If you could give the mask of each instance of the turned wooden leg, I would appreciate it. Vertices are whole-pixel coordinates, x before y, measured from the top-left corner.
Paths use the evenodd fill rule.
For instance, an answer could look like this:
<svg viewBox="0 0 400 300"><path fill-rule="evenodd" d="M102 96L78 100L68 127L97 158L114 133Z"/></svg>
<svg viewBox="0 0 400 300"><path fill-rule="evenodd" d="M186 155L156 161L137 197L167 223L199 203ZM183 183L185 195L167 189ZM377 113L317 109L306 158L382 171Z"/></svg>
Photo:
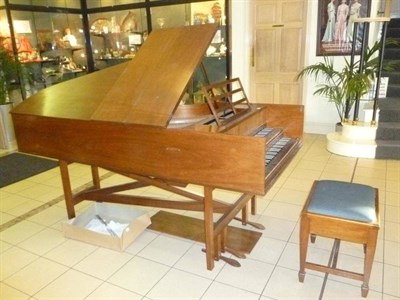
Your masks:
<svg viewBox="0 0 400 300"><path fill-rule="evenodd" d="M300 232L300 269L298 275L299 280L300 282L304 282L305 274L305 268L307 253L308 246L309 232L310 228L309 221L307 217L303 215L302 217L301 215Z"/></svg>

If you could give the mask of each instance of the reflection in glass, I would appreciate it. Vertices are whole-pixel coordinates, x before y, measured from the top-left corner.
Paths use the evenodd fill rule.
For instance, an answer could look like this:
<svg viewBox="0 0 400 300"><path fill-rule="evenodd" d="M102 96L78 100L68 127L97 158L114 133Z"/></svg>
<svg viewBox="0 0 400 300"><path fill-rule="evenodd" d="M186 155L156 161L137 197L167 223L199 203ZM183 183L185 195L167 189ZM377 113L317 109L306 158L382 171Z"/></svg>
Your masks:
<svg viewBox="0 0 400 300"><path fill-rule="evenodd" d="M126 10L111 12L91 14L89 19L94 20L90 26L93 54L95 60L96 68L101 69L125 61L134 57L137 51L143 42L143 39L147 31L147 25L144 9L135 9L133 10Z"/></svg>
<svg viewBox="0 0 400 300"><path fill-rule="evenodd" d="M30 5L49 7L57 7L76 8L80 8L80 1L74 0L9 0L10 5L11 4Z"/></svg>
<svg viewBox="0 0 400 300"><path fill-rule="evenodd" d="M129 11L127 15L124 18L121 27L122 32L138 32L139 28L139 23L138 21L135 13L131 11Z"/></svg>
<svg viewBox="0 0 400 300"><path fill-rule="evenodd" d="M163 28L165 24L165 18L159 17L161 18L157 18L157 24L158 24L160 28Z"/></svg>

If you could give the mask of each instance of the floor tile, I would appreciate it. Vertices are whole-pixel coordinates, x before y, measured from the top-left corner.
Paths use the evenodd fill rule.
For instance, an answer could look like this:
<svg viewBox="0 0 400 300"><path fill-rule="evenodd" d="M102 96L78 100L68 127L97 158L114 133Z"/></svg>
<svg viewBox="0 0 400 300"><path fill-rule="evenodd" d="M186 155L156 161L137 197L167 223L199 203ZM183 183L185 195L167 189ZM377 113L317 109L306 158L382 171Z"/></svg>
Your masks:
<svg viewBox="0 0 400 300"><path fill-rule="evenodd" d="M146 295L154 286L170 269L170 267L142 258L138 257L134 257L110 278L107 281L110 283L141 295Z"/></svg>
<svg viewBox="0 0 400 300"><path fill-rule="evenodd" d="M388 205L393 206L400 207L400 193L386 192L385 196L385 203Z"/></svg>
<svg viewBox="0 0 400 300"><path fill-rule="evenodd" d="M69 239L65 239L65 241L61 244L44 254L44 257L48 259L70 267L75 265L97 249L99 247L86 243Z"/></svg>
<svg viewBox="0 0 400 300"><path fill-rule="evenodd" d="M373 159L367 158L359 158L357 164L359 166L371 168L378 169L386 169L387 165L387 164L386 160Z"/></svg>
<svg viewBox="0 0 400 300"><path fill-rule="evenodd" d="M33 200L29 199L21 204L7 211L8 214L18 217L23 215L40 206L44 203L41 202L36 200Z"/></svg>
<svg viewBox="0 0 400 300"><path fill-rule="evenodd" d="M163 277L157 283L146 296L152 299L199 299L204 294L206 290L210 285L212 281L208 279L178 270L172 269Z"/></svg>
<svg viewBox="0 0 400 300"><path fill-rule="evenodd" d="M25 240L35 234L43 230L45 227L35 223L27 221L23 221L13 226L2 232L0 232L0 239L6 242L13 244L17 244Z"/></svg>
<svg viewBox="0 0 400 300"><path fill-rule="evenodd" d="M394 169L390 169L388 165L388 167L386 171L386 177L388 180L395 181L400 181L400 169L398 168Z"/></svg>
<svg viewBox="0 0 400 300"><path fill-rule="evenodd" d="M45 184L47 180L48 180L55 177L59 177L60 175L60 173L59 168L55 168L44 172L40 173L29 178L30 181L42 184Z"/></svg>
<svg viewBox="0 0 400 300"><path fill-rule="evenodd" d="M280 202L272 201L268 206L262 213L262 215L278 218L290 221L296 222L299 218L302 207L303 206L284 203Z"/></svg>
<svg viewBox="0 0 400 300"><path fill-rule="evenodd" d="M288 243L285 248L279 260L277 265L285 268L293 270L298 272L300 267L299 254L299 244ZM331 251L321 248L314 247L309 245L307 256L307 261L324 265L328 264ZM315 276L322 277L325 275L320 272L315 271L306 269L306 276L310 274Z"/></svg>
<svg viewBox="0 0 400 300"><path fill-rule="evenodd" d="M221 260L214 262L214 269L210 271L206 267L206 255L202 250L205 246L201 244L193 244L191 248L182 256L174 266L174 268L206 278L213 279L219 274L220 270L224 267L225 263ZM230 256L227 252L225 255Z"/></svg>
<svg viewBox="0 0 400 300"><path fill-rule="evenodd" d="M39 258L10 277L9 277L4 280L4 283L20 291L29 295L33 295L52 282L62 274L67 271L67 267L61 265L43 258Z"/></svg>
<svg viewBox="0 0 400 300"><path fill-rule="evenodd" d="M356 170L355 171L355 176L359 176L366 177L370 178L375 179L385 180L387 172L386 169L379 169L357 166Z"/></svg>
<svg viewBox="0 0 400 300"><path fill-rule="evenodd" d="M323 278L307 274L305 278L304 283L299 282L298 277L298 272L296 271L280 267L276 267L273 272L271 278L265 288L262 294L267 297L274 299L318 299L323 282Z"/></svg>
<svg viewBox="0 0 400 300"><path fill-rule="evenodd" d="M13 247L13 245L8 243L1 240L0 241L0 254L4 253L4 252Z"/></svg>
<svg viewBox="0 0 400 300"><path fill-rule="evenodd" d="M67 295L68 299L84 299L98 287L102 284L102 281L90 276L79 272L74 270L69 270L58 277L52 282L42 289L36 294L35 293L34 298L39 300L43 299L56 299L60 297L60 295Z"/></svg>
<svg viewBox="0 0 400 300"><path fill-rule="evenodd" d="M21 196L16 194L10 193L3 193L0 203L0 211L4 212L8 212L10 210L15 208L28 201L29 201L29 198Z"/></svg>
<svg viewBox="0 0 400 300"><path fill-rule="evenodd" d="M0 283L0 295L1 299L20 300L27 300L32 298L30 296L19 291L1 282Z"/></svg>
<svg viewBox="0 0 400 300"><path fill-rule="evenodd" d="M346 255L340 255L338 262L338 268L355 272L362 274L364 269L364 261L363 259ZM383 267L382 263L374 262L372 268L371 275L369 283L370 288L378 292L382 293L383 289L382 283L383 273ZM329 275L330 279L348 284L353 285L361 286L361 281L354 280L339 276Z"/></svg>
<svg viewBox="0 0 400 300"><path fill-rule="evenodd" d="M386 189L388 192L399 193L400 193L400 180L397 179L393 180L391 178L386 181Z"/></svg>
<svg viewBox="0 0 400 300"><path fill-rule="evenodd" d="M62 189L49 186L48 186L44 184L37 184L27 189L25 189L17 193L19 195L30 199L34 199L39 201L44 202L43 200L47 200L50 198L46 195L50 193L52 199L60 195L62 195Z"/></svg>
<svg viewBox="0 0 400 300"><path fill-rule="evenodd" d="M247 300L258 300L260 296L259 294L253 293L237 288L233 286L226 285L218 282L213 282L202 297L201 300L218 300L216 299L224 300L228 299Z"/></svg>
<svg viewBox="0 0 400 300"><path fill-rule="evenodd" d="M327 163L325 169L322 171L327 172L338 173L347 175L351 175L354 173L355 169L355 165L353 164L349 164L345 162L343 162L345 163L336 161L332 162Z"/></svg>
<svg viewBox="0 0 400 300"><path fill-rule="evenodd" d="M363 245L361 244L352 243L343 241L341 241L340 245L339 254L344 254L357 257L359 258L363 258L364 256ZM377 252L379 252L377 248L375 254L375 259L377 258L378 254ZM379 249L382 251L383 251L383 247ZM382 254L379 255L382 256Z"/></svg>
<svg viewBox="0 0 400 300"><path fill-rule="evenodd" d="M276 264L278 261L286 244L286 242L279 240L266 237L261 237L251 252L248 256L249 258L271 264Z"/></svg>
<svg viewBox="0 0 400 300"><path fill-rule="evenodd" d="M144 297L127 290L105 282L88 296L85 300L140 300Z"/></svg>
<svg viewBox="0 0 400 300"><path fill-rule="evenodd" d="M388 264L400 267L400 244L399 242L385 241L384 244L384 260L386 264Z"/></svg>
<svg viewBox="0 0 400 300"><path fill-rule="evenodd" d="M125 252L135 255L143 249L151 242L160 235L159 234L159 233L154 231L148 230L146 230L141 234L133 241L131 245L128 246L125 250Z"/></svg>
<svg viewBox="0 0 400 300"><path fill-rule="evenodd" d="M98 248L83 259L77 264L73 267L74 269L90 275L97 278L104 280L108 278L129 261L133 256L127 253L123 253L103 248Z"/></svg>
<svg viewBox="0 0 400 300"><path fill-rule="evenodd" d="M387 240L395 242L400 242L400 223L396 223L387 221L386 220L384 225L385 229L385 240Z"/></svg>
<svg viewBox="0 0 400 300"><path fill-rule="evenodd" d="M241 267L239 268L233 267L229 265L225 265L221 271L216 278L215 281L236 287L254 293L261 294L262 291L265 285L268 281L274 267L274 265L251 259L243 259L240 261Z"/></svg>
<svg viewBox="0 0 400 300"><path fill-rule="evenodd" d="M160 235L152 241L142 250L138 254L138 256L152 260L170 266L174 265L191 246L194 242L187 240L179 239L172 237L164 235Z"/></svg>
<svg viewBox="0 0 400 300"><path fill-rule="evenodd" d="M318 171L322 172L326 166L326 163L324 162L317 162L309 160L307 160L303 159L305 160L300 160L297 166L297 168Z"/></svg>
<svg viewBox="0 0 400 300"><path fill-rule="evenodd" d="M6 213L0 212L0 225L2 225L7 223L15 219L15 216L11 215Z"/></svg>
<svg viewBox="0 0 400 300"><path fill-rule="evenodd" d="M391 295L383 294L382 296L382 300L399 300L400 298L400 297L396 297Z"/></svg>
<svg viewBox="0 0 400 300"><path fill-rule="evenodd" d="M386 205L385 212L385 221L387 221L397 223L395 222L400 223L400 207L396 206Z"/></svg>
<svg viewBox="0 0 400 300"><path fill-rule="evenodd" d="M384 268L383 281L383 290L384 294L385 294L396 297L400 297L400 267L385 264Z"/></svg>
<svg viewBox="0 0 400 300"><path fill-rule="evenodd" d="M9 185L2 188L3 191L11 193L17 193L23 190L27 189L36 185L36 183L28 180L23 180Z"/></svg>
<svg viewBox="0 0 400 300"><path fill-rule="evenodd" d="M42 255L65 241L63 234L59 231L50 228L46 228L29 238L18 244L18 246L39 255Z"/></svg>
<svg viewBox="0 0 400 300"><path fill-rule="evenodd" d="M282 219L275 218L270 216L261 215L256 221L265 226L265 230L262 230L263 237L267 237L275 239L283 240L284 241L288 241L291 235L296 227L296 222Z"/></svg>
<svg viewBox="0 0 400 300"><path fill-rule="evenodd" d="M378 300L382 299L382 293L374 291L370 289L369 293L367 298L363 298L361 295L361 281L357 282L353 285L351 285L332 280L328 280L323 295L323 299L341 299L345 300L346 299L351 300L360 299L358 300L367 299L373 299Z"/></svg>
<svg viewBox="0 0 400 300"><path fill-rule="evenodd" d="M1 254L0 273L0 281L2 281L20 270L38 258L38 256L34 254L17 247L12 247L6 251Z"/></svg>
<svg viewBox="0 0 400 300"><path fill-rule="evenodd" d="M298 191L309 192L314 181L314 179L304 179L292 178L288 178L283 186L284 187L290 189L296 190Z"/></svg>
<svg viewBox="0 0 400 300"><path fill-rule="evenodd" d="M362 176L354 176L353 180L352 182L371 186L375 188L377 188L381 190L386 190L386 181L382 179L379 179Z"/></svg>
<svg viewBox="0 0 400 300"><path fill-rule="evenodd" d="M52 206L28 218L27 220L40 224L44 226L50 226L62 220L66 219L67 215L66 209L55 205Z"/></svg>
<svg viewBox="0 0 400 300"><path fill-rule="evenodd" d="M309 160L316 162L324 162L324 163L328 161L330 156L332 155L326 151L315 151L311 150L304 155L304 159Z"/></svg>
<svg viewBox="0 0 400 300"><path fill-rule="evenodd" d="M318 170L313 170L307 169L297 168L293 170L289 177L290 178L304 179L315 180L319 179L320 175L321 175L322 171Z"/></svg>
<svg viewBox="0 0 400 300"><path fill-rule="evenodd" d="M281 188L278 193L277 193L273 199L273 201L281 202L299 205L303 206L305 202L309 193L310 192L308 192L293 190L285 188Z"/></svg>
<svg viewBox="0 0 400 300"><path fill-rule="evenodd" d="M334 180L338 181L351 182L352 174L347 174L331 172L324 171L321 175L320 178L320 180Z"/></svg>

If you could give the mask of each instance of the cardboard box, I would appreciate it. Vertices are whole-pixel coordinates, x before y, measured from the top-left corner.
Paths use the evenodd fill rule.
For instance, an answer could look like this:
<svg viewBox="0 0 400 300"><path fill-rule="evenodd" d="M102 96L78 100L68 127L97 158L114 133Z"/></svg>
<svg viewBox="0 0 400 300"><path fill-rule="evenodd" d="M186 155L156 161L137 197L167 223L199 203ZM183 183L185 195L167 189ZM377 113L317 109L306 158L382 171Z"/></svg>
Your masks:
<svg viewBox="0 0 400 300"><path fill-rule="evenodd" d="M78 240L114 250L123 251L151 224L150 218L146 212L134 207L127 205L100 203L96 202L81 214L63 224L64 235L66 237ZM96 225L96 228L90 225Z"/></svg>

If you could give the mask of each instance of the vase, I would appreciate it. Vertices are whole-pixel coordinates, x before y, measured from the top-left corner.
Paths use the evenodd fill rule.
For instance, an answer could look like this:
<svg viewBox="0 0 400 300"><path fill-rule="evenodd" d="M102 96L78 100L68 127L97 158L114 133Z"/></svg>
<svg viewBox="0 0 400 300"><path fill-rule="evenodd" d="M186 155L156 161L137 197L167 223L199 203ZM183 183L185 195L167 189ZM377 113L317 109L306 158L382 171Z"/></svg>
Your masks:
<svg viewBox="0 0 400 300"><path fill-rule="evenodd" d="M12 119L10 112L13 107L13 103L6 103L0 105L0 148L5 149L10 149L13 144L15 141L15 136L13 124Z"/></svg>
<svg viewBox="0 0 400 300"><path fill-rule="evenodd" d="M339 122L335 124L335 132L342 132L342 130L343 126L341 122Z"/></svg>

